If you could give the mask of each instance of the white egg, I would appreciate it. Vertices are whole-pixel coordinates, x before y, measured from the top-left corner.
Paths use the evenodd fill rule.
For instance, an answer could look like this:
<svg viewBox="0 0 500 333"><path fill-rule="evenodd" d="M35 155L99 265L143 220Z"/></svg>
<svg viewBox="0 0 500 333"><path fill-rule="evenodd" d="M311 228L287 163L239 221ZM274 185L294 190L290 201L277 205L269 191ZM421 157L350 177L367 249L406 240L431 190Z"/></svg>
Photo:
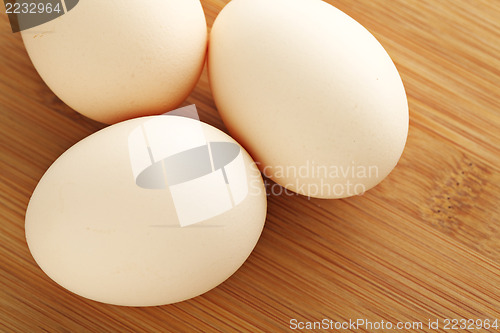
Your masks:
<svg viewBox="0 0 500 333"><path fill-rule="evenodd" d="M261 233L266 215L266 195L260 172L248 154L232 139L224 133L206 124L190 119L177 116L153 116L126 121L106 128L82 140L57 159L40 180L30 200L26 215L26 238L33 257L45 273L60 285L81 296L105 303L132 306L152 306L182 301L206 292L224 281L240 267L252 251Z"/></svg>
<svg viewBox="0 0 500 333"><path fill-rule="evenodd" d="M22 32L23 40L29 55L40 76L58 97L75 110L93 119L107 123L113 123L134 117L164 113L177 107L189 94L199 79L205 60L207 37L206 20L199 0L152 0L148 1L116 0L86 0L80 2L70 11L54 20Z"/></svg>
<svg viewBox="0 0 500 333"><path fill-rule="evenodd" d="M409 120L407 99L401 79L393 62L382 46L364 27L336 8L320 0L233 0L219 14L211 31L208 66L210 82L216 104L222 117L230 132L250 153L258 163L264 174L283 186L298 193L318 198L342 198L363 193L383 180L396 165L403 151L407 137Z"/></svg>

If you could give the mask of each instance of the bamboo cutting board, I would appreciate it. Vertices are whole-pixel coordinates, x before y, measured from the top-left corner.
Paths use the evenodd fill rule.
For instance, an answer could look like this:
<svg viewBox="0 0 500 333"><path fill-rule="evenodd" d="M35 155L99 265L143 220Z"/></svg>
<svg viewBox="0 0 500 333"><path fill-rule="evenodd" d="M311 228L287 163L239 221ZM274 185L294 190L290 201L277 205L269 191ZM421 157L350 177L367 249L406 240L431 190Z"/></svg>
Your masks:
<svg viewBox="0 0 500 333"><path fill-rule="evenodd" d="M3 6L0 21L0 331L5 332L234 332L268 332L291 331L290 321L317 321L328 319L337 322L364 319L374 322L423 322L423 328L403 331L444 332L444 319L500 319L500 0L331 0L330 2L368 28L384 46L398 67L407 90L410 108L410 130L406 149L398 166L384 182L363 196L340 200L319 200L296 196L270 196L265 230L254 252L238 272L219 287L195 299L172 305L148 308L129 308L102 304L76 296L51 281L36 265L28 250L24 235L24 213L31 194L42 174L58 156L75 143L104 126L81 116L62 103L46 86L35 71L26 53L19 34L12 34ZM196 103L204 122L224 129L210 94L205 71L198 85L184 105ZM203 0L209 26L227 1ZM428 320L440 322L439 330L428 328ZM354 330L345 331L374 331L364 327Z"/></svg>

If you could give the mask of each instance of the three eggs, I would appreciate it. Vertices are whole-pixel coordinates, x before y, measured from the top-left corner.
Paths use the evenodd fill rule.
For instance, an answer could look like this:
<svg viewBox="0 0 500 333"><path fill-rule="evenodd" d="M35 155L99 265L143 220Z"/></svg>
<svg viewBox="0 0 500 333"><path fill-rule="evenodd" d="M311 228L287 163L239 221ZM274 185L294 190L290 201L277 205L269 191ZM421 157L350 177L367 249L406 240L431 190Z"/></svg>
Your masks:
<svg viewBox="0 0 500 333"><path fill-rule="evenodd" d="M30 57L43 79L56 95L77 111L95 120L115 124L81 141L62 155L44 175L31 198L26 217L26 233L29 247L36 261L49 276L64 287L82 296L112 304L139 306L167 304L194 297L220 284L243 264L258 240L266 216L266 196L259 170L278 184L299 194L321 198L342 198L360 194L381 182L397 164L405 145L408 129L408 106L402 81L390 57L374 37L358 23L336 8L320 0L232 0L219 14L212 28L208 53L209 79L215 103L233 139L211 126L177 115L141 117L164 113L176 108L191 92L199 78L206 59L207 31L202 6L198 0L155 0L148 2L87 0L57 19L21 33Z"/></svg>

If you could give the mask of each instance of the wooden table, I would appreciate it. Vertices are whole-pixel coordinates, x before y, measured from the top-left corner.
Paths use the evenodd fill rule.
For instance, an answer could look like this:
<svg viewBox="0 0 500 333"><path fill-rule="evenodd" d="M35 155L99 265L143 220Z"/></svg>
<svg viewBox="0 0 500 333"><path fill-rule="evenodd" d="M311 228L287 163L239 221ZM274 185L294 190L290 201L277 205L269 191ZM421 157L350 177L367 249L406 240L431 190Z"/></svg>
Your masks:
<svg viewBox="0 0 500 333"><path fill-rule="evenodd" d="M290 331L290 319L317 321L325 318L340 322L364 318L373 322L423 321L423 332L439 331L427 327L428 321L439 319L442 332L445 318L470 319L500 319L500 0L330 0L338 7L369 29L385 47L397 65L407 90L410 108L410 130L406 149L398 166L384 182L363 196L340 200L312 200L299 196L270 196L265 230L254 252L240 270L219 287L197 298L177 304L150 308L133 308L105 305L76 296L51 281L35 263L28 250L24 235L24 213L31 194L42 174L57 157L73 144L104 126L79 115L61 102L40 79L27 56L19 34L12 34L5 13L0 16L0 331L37 332L171 331L175 332L210 331ZM204 122L225 128L215 109L205 74L185 104L197 104ZM209 25L227 1L203 1ZM373 331L362 327L356 331Z"/></svg>

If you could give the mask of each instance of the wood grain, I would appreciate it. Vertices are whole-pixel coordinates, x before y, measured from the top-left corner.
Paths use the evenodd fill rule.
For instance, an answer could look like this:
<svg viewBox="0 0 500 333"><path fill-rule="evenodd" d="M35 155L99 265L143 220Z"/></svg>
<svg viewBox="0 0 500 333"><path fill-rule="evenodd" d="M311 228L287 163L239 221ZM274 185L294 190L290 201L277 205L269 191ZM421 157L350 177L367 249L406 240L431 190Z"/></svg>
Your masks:
<svg viewBox="0 0 500 333"><path fill-rule="evenodd" d="M426 328L429 319L446 318L500 319L500 2L495 0L357 0L331 0L333 4L360 22L379 39L396 63L408 93L410 108L410 131L406 149L398 166L384 182L363 196L340 200L312 200L299 196L270 196L266 227L254 253L237 273L219 287L195 299L172 305L148 308L130 308L106 305L81 298L59 287L40 270L29 253L24 236L24 213L32 191L44 172L57 157L73 144L104 126L79 115L61 102L40 79L27 56L19 34L11 33L6 14L0 14L0 328L2 332L234 332L269 332L288 331L291 317L305 322L327 318L337 321L364 318L374 321L422 321L426 332L438 331ZM214 105L205 74L185 104L197 104L203 121L224 129ZM203 0L209 26L227 1Z"/></svg>

